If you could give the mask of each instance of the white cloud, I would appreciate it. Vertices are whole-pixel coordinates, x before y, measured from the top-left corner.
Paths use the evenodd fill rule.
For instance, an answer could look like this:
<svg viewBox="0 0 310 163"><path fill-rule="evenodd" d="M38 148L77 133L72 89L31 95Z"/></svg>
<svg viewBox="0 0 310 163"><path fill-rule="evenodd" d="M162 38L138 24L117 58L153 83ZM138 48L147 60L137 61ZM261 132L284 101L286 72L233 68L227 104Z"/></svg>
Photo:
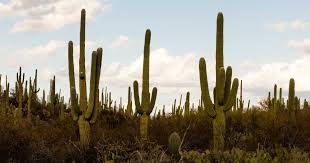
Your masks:
<svg viewBox="0 0 310 163"><path fill-rule="evenodd" d="M294 19L296 20L288 21L280 21L275 23L267 24L266 27L272 30L275 30L277 32L283 32L287 30L293 30L300 31L304 30L310 26L310 22L305 21L300 19Z"/></svg>
<svg viewBox="0 0 310 163"><path fill-rule="evenodd" d="M198 80L198 64L199 58L191 53L187 54L183 56L176 56L169 54L168 50L161 48L155 50L151 52L150 59L150 80L151 84L161 87L195 87L199 86ZM102 75L102 80L108 82L113 85L124 86L131 85L134 80L138 80L141 84L142 73L143 57L142 55L128 65L122 65L118 63L114 63L106 65L104 65Z"/></svg>
<svg viewBox="0 0 310 163"><path fill-rule="evenodd" d="M63 41L52 40L47 43L48 44L43 45L39 45L34 47L21 49L11 52L15 55L10 55L9 59L8 57L8 62L9 66L15 66L13 67L20 66L24 66L32 64L35 62L36 63L43 63L47 60L49 56L57 54L56 53L56 51L66 46L66 43Z"/></svg>
<svg viewBox="0 0 310 163"><path fill-rule="evenodd" d="M119 37L114 40L110 46L112 48L118 48L123 46L128 43L128 37L123 35L120 35Z"/></svg>
<svg viewBox="0 0 310 163"><path fill-rule="evenodd" d="M97 0L41 0L11 0L6 3L0 3L0 12L2 17L14 16L21 17L14 25L11 31L14 32L42 31L52 31L57 30L68 24L72 24L80 22L80 12L82 8L86 8L86 15L88 20L92 20L101 12L106 10L110 5L105 3L101 3Z"/></svg>
<svg viewBox="0 0 310 163"><path fill-rule="evenodd" d="M245 92L250 95L249 97L255 101L255 102L263 97L267 97L268 91L273 91L274 84L278 84L278 88L281 86L286 93L288 90L290 77L295 79L295 87L297 92L304 92L306 96L310 96L310 84L309 86L310 80L308 71L310 68L310 56L304 56L290 62L276 62L265 64L261 64L258 69L254 70L252 69L248 69L246 74L241 75L240 77L243 81ZM284 94L285 97L288 94Z"/></svg>
<svg viewBox="0 0 310 163"><path fill-rule="evenodd" d="M278 23L268 24L265 26L268 28L274 30L278 32L284 32L285 31L287 27L287 23L285 22L276 22Z"/></svg>
<svg viewBox="0 0 310 163"><path fill-rule="evenodd" d="M310 23L308 22L306 22L302 20L295 20L290 23L291 28L295 29L296 30L303 30L308 26L309 26Z"/></svg>
<svg viewBox="0 0 310 163"><path fill-rule="evenodd" d="M303 53L310 54L310 38L306 38L306 39L300 41L294 40L290 40L288 43L288 45L290 48L294 48L299 50L303 52Z"/></svg>

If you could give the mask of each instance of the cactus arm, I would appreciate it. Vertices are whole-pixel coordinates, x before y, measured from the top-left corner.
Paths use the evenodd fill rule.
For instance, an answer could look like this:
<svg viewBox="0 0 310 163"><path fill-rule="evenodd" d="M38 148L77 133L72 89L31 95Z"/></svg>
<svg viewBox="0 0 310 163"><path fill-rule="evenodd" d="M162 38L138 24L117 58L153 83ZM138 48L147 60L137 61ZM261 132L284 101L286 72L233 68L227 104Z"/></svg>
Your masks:
<svg viewBox="0 0 310 163"><path fill-rule="evenodd" d="M70 90L71 102L71 113L74 121L77 121L78 119L79 114L78 113L78 102L76 98L75 78L74 70L73 53L73 43L74 42L70 41L68 47L68 59L69 77Z"/></svg>
<svg viewBox="0 0 310 163"><path fill-rule="evenodd" d="M216 113L214 109L214 105L211 100L209 92L208 83L206 67L205 59L204 58L200 58L199 64L200 82L201 87L202 99L201 99L203 103L206 110L210 117L214 118L216 115Z"/></svg>
<svg viewBox="0 0 310 163"><path fill-rule="evenodd" d="M93 112L95 107L96 93L96 75L97 57L97 51L93 51L92 54L91 70L90 81L90 86L89 97L87 109L84 116L86 120L87 119L91 119L90 118Z"/></svg>
<svg viewBox="0 0 310 163"><path fill-rule="evenodd" d="M145 112L149 109L147 108L149 105L150 100L149 85L149 63L150 49L151 31L148 29L145 34L144 52L143 63L142 83L142 90L141 105L142 109L147 109L143 111L145 111Z"/></svg>
<svg viewBox="0 0 310 163"><path fill-rule="evenodd" d="M99 99L99 83L101 70L102 58L102 48L98 48L97 51L97 55L96 72L96 79L95 84L96 88L95 103L93 112L91 116L90 122L91 124L95 123L97 118L98 112L99 106L100 108Z"/></svg>
<svg viewBox="0 0 310 163"><path fill-rule="evenodd" d="M152 90L151 100L149 104L149 107L146 113L148 116L152 111L153 109L156 101L157 93L157 89L155 86Z"/></svg>
<svg viewBox="0 0 310 163"><path fill-rule="evenodd" d="M215 96L217 99L217 104L222 105L223 105L224 99L224 94L225 90L224 92L225 86L225 70L222 66L219 70L219 73L217 77L216 88L216 96Z"/></svg>
<svg viewBox="0 0 310 163"><path fill-rule="evenodd" d="M86 81L85 62L85 22L86 12L84 8L81 12L81 16L80 31L80 49L79 68L79 82L80 88L79 86L80 92L80 107L82 112L84 112L87 108L87 98Z"/></svg>
<svg viewBox="0 0 310 163"><path fill-rule="evenodd" d="M139 93L138 82L135 80L133 84L134 99L136 108L136 112L140 113L138 114L143 114L143 111L141 107L140 102Z"/></svg>
<svg viewBox="0 0 310 163"><path fill-rule="evenodd" d="M233 81L233 83L230 95L229 95L228 99L223 108L224 112L228 111L234 104L234 101L236 97L239 84L238 80L236 77Z"/></svg>
<svg viewBox="0 0 310 163"><path fill-rule="evenodd" d="M98 113L99 105L100 107L99 100L99 89L97 89L96 91L96 95L95 99L96 97L95 106L93 112L91 116L90 123L93 124L96 122Z"/></svg>
<svg viewBox="0 0 310 163"><path fill-rule="evenodd" d="M232 75L232 70L231 66L228 66L226 70L225 85L224 100L224 102L225 104L230 94L231 85Z"/></svg>
<svg viewBox="0 0 310 163"><path fill-rule="evenodd" d="M223 24L224 20L223 15L222 13L219 13L217 17L217 25L216 42L216 77L218 74L218 70L222 67L224 67L223 58Z"/></svg>

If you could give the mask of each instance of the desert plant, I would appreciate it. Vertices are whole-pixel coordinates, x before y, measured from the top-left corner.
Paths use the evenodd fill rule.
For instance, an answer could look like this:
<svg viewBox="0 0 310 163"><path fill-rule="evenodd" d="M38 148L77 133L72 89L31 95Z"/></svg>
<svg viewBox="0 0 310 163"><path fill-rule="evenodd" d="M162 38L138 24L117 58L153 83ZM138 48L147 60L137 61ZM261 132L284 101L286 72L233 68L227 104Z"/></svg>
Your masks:
<svg viewBox="0 0 310 163"><path fill-rule="evenodd" d="M128 116L132 116L133 112L132 107L132 96L131 89L132 88L128 87L128 99L127 104L126 115Z"/></svg>
<svg viewBox="0 0 310 163"><path fill-rule="evenodd" d="M208 114L212 118L213 128L213 142L215 150L224 150L224 137L226 124L225 119L225 112L229 110L233 106L237 91L238 87L238 80L236 77L233 81L232 88L231 87L232 69L229 65L225 71L223 61L223 14L219 12L217 19L217 37L216 43L217 41L216 48L216 86L214 89L214 104L210 97L209 92L207 74L206 67L206 63L204 58L200 58L199 64L200 80L200 84L202 96L202 100Z"/></svg>
<svg viewBox="0 0 310 163"><path fill-rule="evenodd" d="M176 132L172 132L174 133L170 134L168 144L168 148L169 152L172 156L172 157L175 161L179 161L181 157L180 152L179 153L181 143L181 139L178 133Z"/></svg>
<svg viewBox="0 0 310 163"><path fill-rule="evenodd" d="M295 83L294 79L290 79L289 83L289 87L288 100L287 105L289 116L289 125L294 126L296 126L296 119L295 112L296 114L295 101Z"/></svg>
<svg viewBox="0 0 310 163"><path fill-rule="evenodd" d="M187 92L186 97L185 105L184 110L184 115L185 117L189 117L190 113L190 92Z"/></svg>
<svg viewBox="0 0 310 163"><path fill-rule="evenodd" d="M80 74L79 72L80 88L80 106L78 109L78 102L76 97L75 78L73 56L73 43L74 42L70 41L68 47L68 59L69 79L70 85L71 107L71 111L73 118L73 120L78 122L80 138L80 142L82 146L88 148L90 141L90 123L95 123L97 116L97 112L99 105L99 81L101 69L102 53L102 49L98 47L97 51L93 51L92 56L91 66L90 85L89 100L87 104L87 101L85 75L85 21L86 11L83 9L81 12L81 21L80 44L80 61L79 68Z"/></svg>
<svg viewBox="0 0 310 163"><path fill-rule="evenodd" d="M25 74L23 73L22 75L21 71L22 72L21 66L19 69L19 73L16 74L17 82L16 88L18 99L18 106L17 115L19 118L23 116L23 87Z"/></svg>
<svg viewBox="0 0 310 163"><path fill-rule="evenodd" d="M149 122L151 111L152 113L155 104L157 93L157 88L155 87L153 88L151 97L150 98L149 87L149 64L150 48L151 32L148 28L148 30L146 30L145 39L144 49L143 70L142 81L142 85L141 104L140 102L138 86L138 81L135 80L133 84L134 96L135 104L137 113L141 114L140 121L140 135L141 139L146 140L148 139Z"/></svg>

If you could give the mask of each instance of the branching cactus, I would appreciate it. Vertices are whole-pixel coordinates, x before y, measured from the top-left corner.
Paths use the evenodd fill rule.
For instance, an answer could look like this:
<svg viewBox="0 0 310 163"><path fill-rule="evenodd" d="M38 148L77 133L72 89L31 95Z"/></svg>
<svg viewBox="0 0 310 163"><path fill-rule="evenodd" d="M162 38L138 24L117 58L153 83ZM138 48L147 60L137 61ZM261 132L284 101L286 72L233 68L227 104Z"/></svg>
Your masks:
<svg viewBox="0 0 310 163"><path fill-rule="evenodd" d="M37 85L37 68L35 71L35 75L33 87L34 98L37 99L37 94L40 90L40 87L38 90Z"/></svg>
<svg viewBox="0 0 310 163"><path fill-rule="evenodd" d="M149 29L146 31L145 38L144 53L143 66L142 83L142 87L141 104L140 102L138 86L138 81L135 80L133 84L134 98L136 108L136 112L141 115L140 120L140 135L141 139L145 140L148 139L148 135L149 125L150 115L153 110L155 104L157 93L157 89L155 86L152 90L152 94L150 98L149 87L149 66L150 48L151 32Z"/></svg>
<svg viewBox="0 0 310 163"><path fill-rule="evenodd" d="M176 111L176 115L178 116L182 116L183 112L182 103L182 95L181 93L179 104Z"/></svg>
<svg viewBox="0 0 310 163"><path fill-rule="evenodd" d="M295 104L295 83L294 79L290 79L289 84L289 91L287 105L288 110L289 114L289 125L292 127L296 126L296 119L295 115L296 111Z"/></svg>
<svg viewBox="0 0 310 163"><path fill-rule="evenodd" d="M23 103L23 87L25 74L23 73L22 75L21 71L22 73L21 66L19 69L19 73L16 74L17 82L18 100L18 108L17 115L18 117L22 117L23 115L23 109L22 111Z"/></svg>
<svg viewBox="0 0 310 163"><path fill-rule="evenodd" d="M86 13L84 9L81 12L81 26L80 41L81 39L80 46L80 60L79 67L80 71L79 75L80 89L80 107L78 107L78 102L76 94L75 79L73 56L73 42L71 41L69 42L68 51L68 59L69 79L70 87L71 107L71 111L73 120L78 122L80 138L80 142L83 148L89 148L90 138L90 124L95 123L99 106L99 82L101 69L102 57L102 49L98 47L97 51L93 51L92 54L91 64L90 85L89 99L87 102L85 75L85 17Z"/></svg>
<svg viewBox="0 0 310 163"><path fill-rule="evenodd" d="M213 138L214 150L224 150L224 137L226 124L225 117L225 112L229 110L233 105L235 101L236 96L238 87L238 80L236 77L233 81L232 87L231 89L232 67L228 66L225 73L223 58L223 17L222 13L219 13L217 19L217 34L216 39L217 37L216 43L217 41L216 48L216 86L214 89L214 104L212 101L209 93L207 73L206 66L205 58L201 58L199 63L200 81L200 85L202 94L202 98L203 104L207 112L209 117L213 119L212 124L213 122Z"/></svg>

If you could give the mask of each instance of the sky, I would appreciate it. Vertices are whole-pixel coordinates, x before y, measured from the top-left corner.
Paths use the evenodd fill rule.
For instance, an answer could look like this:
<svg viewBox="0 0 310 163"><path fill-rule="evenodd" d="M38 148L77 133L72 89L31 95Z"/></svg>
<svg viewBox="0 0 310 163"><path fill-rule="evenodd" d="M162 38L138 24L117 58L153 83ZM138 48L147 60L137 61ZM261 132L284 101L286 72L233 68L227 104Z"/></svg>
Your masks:
<svg viewBox="0 0 310 163"><path fill-rule="evenodd" d="M80 14L82 8L86 8L86 56L87 82L89 83L90 60L91 52L99 47L103 47L103 65L101 73L100 88L108 87L112 94L113 99L118 101L121 96L126 105L128 86L132 86L133 80L138 80L141 87L144 38L146 29L151 29L152 33L151 44L150 69L150 80L151 88L156 86L158 90L156 105L160 109L164 105L169 109L175 98L179 99L181 94L185 95L187 91L191 92L191 103L197 104L200 97L199 70L199 58L204 57L207 63L209 86L213 88L215 80L215 49L216 17L219 11L224 14L224 65L233 67L233 77L243 80L243 97L245 101L250 99L253 106L261 99L267 97L269 91L273 92L273 84L283 88L283 97L287 96L289 78L295 78L296 93L302 100L310 97L310 50L310 14L308 8L310 1L306 0L295 1L287 0L268 1L268 0L255 1L236 0L232 1L224 0L217 1L209 0L183 1L175 0L166 1L162 0L148 1L133 0L129 1L117 0L0 0L0 67L2 76L2 85L4 85L4 76L7 75L13 89L16 78L16 73L21 65L26 79L34 76L35 69L38 69L38 86L42 89L49 91L49 81L54 74L56 78L56 90L61 89L67 101L69 97L69 86L67 58L67 45L71 39L74 43L75 71L78 71ZM43 95L41 90L39 96Z"/></svg>

